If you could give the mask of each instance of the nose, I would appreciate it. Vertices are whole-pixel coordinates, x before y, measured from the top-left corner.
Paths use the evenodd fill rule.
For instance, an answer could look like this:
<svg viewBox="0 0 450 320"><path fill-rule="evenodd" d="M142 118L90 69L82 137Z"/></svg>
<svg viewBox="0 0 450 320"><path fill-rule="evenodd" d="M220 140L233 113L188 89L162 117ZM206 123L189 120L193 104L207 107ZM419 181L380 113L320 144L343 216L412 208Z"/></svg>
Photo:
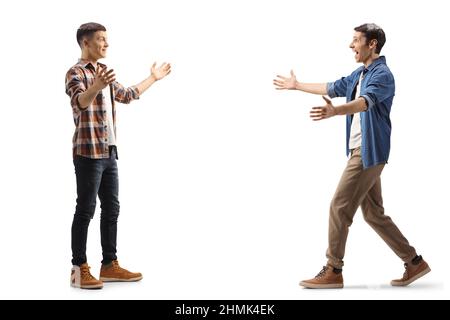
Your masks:
<svg viewBox="0 0 450 320"><path fill-rule="evenodd" d="M349 45L349 48L353 49L354 47L354 45L352 41Z"/></svg>

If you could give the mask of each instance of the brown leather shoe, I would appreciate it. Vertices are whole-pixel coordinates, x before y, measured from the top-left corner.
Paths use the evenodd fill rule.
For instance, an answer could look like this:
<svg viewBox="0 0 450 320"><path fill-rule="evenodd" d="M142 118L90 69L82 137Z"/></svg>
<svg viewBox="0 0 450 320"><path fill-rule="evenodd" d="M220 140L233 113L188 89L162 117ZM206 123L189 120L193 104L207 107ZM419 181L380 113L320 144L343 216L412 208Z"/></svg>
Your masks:
<svg viewBox="0 0 450 320"><path fill-rule="evenodd" d="M85 263L79 266L73 266L71 272L71 278L70 285L73 287L85 289L101 289L103 286L103 282L98 280L90 274L90 268L87 263Z"/></svg>
<svg viewBox="0 0 450 320"><path fill-rule="evenodd" d="M431 270L427 263L423 260L422 256L418 256L409 263L404 263L405 271L401 279L396 279L391 281L391 286L406 286L425 275L431 271Z"/></svg>
<svg viewBox="0 0 450 320"><path fill-rule="evenodd" d="M141 273L132 273L125 269L120 267L118 261L114 260L108 266L102 265L100 273L100 279L104 282L129 282L138 281L142 279L143 277Z"/></svg>
<svg viewBox="0 0 450 320"><path fill-rule="evenodd" d="M307 288L316 289L326 289L339 288L343 288L343 281L342 270L336 269L329 265L323 267L323 269L317 274L315 278L309 280L305 280L300 282L300 286Z"/></svg>

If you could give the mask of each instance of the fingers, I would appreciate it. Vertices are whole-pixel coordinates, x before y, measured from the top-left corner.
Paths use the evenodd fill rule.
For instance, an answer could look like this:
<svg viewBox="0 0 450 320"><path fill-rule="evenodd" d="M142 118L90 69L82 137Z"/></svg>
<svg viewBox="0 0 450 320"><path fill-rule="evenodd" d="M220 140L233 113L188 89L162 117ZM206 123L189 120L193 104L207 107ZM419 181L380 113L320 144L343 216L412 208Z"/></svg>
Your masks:
<svg viewBox="0 0 450 320"><path fill-rule="evenodd" d="M315 121L320 120L327 118L327 114L326 109L325 107L313 107L311 111L310 112L310 118Z"/></svg>
<svg viewBox="0 0 450 320"><path fill-rule="evenodd" d="M282 79L282 80L286 80L289 78L279 75L278 75L275 77Z"/></svg>
<svg viewBox="0 0 450 320"><path fill-rule="evenodd" d="M291 77L295 77L294 71L291 69L290 72Z"/></svg>
<svg viewBox="0 0 450 320"><path fill-rule="evenodd" d="M166 71L170 69L171 67L172 66L168 63L164 62L158 69L164 71Z"/></svg>
<svg viewBox="0 0 450 320"><path fill-rule="evenodd" d="M97 65L96 74L96 76L100 76L108 69L106 68L108 67L104 66Z"/></svg>
<svg viewBox="0 0 450 320"><path fill-rule="evenodd" d="M324 108L320 107L313 107L311 111L310 110L310 114L311 116L316 115L322 115L326 114L326 110Z"/></svg>
<svg viewBox="0 0 450 320"><path fill-rule="evenodd" d="M111 76L104 79L104 81L106 84L110 84L114 82L115 80L116 82L115 75L114 73L112 76L111 74Z"/></svg>
<svg viewBox="0 0 450 320"><path fill-rule="evenodd" d="M112 82L112 79L116 80L115 79L115 74L113 73L114 71L115 70L111 69L102 76L102 80L107 83L108 83L108 84Z"/></svg>
<svg viewBox="0 0 450 320"><path fill-rule="evenodd" d="M101 75L102 78L105 79L106 79L112 76L115 76L114 72L113 74L114 70L112 69L110 70L109 70Z"/></svg>
<svg viewBox="0 0 450 320"><path fill-rule="evenodd" d="M97 70L97 77L105 86L110 84L116 80L115 77L114 69L108 70L107 69L106 65L105 67L99 68Z"/></svg>
<svg viewBox="0 0 450 320"><path fill-rule="evenodd" d="M289 88L287 84L287 81L283 80L275 79L273 81L273 85L280 89L287 89Z"/></svg>
<svg viewBox="0 0 450 320"><path fill-rule="evenodd" d="M164 62L158 67L156 62L154 62L151 68L151 69L153 73L157 71L162 71L160 72L167 73L170 69L171 71L171 67L170 63Z"/></svg>

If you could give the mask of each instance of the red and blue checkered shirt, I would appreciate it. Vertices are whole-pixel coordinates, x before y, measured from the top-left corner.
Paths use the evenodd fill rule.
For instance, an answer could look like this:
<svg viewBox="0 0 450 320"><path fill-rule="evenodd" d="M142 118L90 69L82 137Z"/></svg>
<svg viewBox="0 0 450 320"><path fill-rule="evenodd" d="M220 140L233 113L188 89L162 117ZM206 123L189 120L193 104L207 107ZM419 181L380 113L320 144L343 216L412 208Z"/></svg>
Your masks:
<svg viewBox="0 0 450 320"><path fill-rule="evenodd" d="M77 64L71 67L67 73L65 81L66 88L66 92L70 99L73 112L73 117L76 129L73 138L73 154L95 159L109 158L109 151L106 108L105 103L105 98L101 91L97 95L89 106L85 109L81 109L78 100L79 95L86 91L93 83L95 78L95 68L90 62L80 59ZM114 133L116 133L116 122L115 101L122 103L130 103L132 100L139 99L139 90L135 87L126 88L118 82L112 82L109 87L111 95L112 111L113 115ZM99 66L104 67L104 64L98 63Z"/></svg>

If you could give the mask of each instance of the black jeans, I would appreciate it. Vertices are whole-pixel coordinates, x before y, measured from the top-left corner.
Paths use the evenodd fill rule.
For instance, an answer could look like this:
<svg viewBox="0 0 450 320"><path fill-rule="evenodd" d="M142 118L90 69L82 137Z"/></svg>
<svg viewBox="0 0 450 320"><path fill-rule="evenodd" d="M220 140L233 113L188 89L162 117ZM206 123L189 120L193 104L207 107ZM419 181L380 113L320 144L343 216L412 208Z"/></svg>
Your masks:
<svg viewBox="0 0 450 320"><path fill-rule="evenodd" d="M86 246L89 224L95 213L97 194L101 203L101 241L103 258L102 263L105 264L117 259L116 254L117 224L120 207L118 197L119 186L118 185L118 171L116 159L116 149L112 145L109 159L92 159L79 156L75 156L73 161L75 168L77 187L77 194L76 209L73 220L71 232L72 260L72 265L80 265L87 262L86 251Z"/></svg>

